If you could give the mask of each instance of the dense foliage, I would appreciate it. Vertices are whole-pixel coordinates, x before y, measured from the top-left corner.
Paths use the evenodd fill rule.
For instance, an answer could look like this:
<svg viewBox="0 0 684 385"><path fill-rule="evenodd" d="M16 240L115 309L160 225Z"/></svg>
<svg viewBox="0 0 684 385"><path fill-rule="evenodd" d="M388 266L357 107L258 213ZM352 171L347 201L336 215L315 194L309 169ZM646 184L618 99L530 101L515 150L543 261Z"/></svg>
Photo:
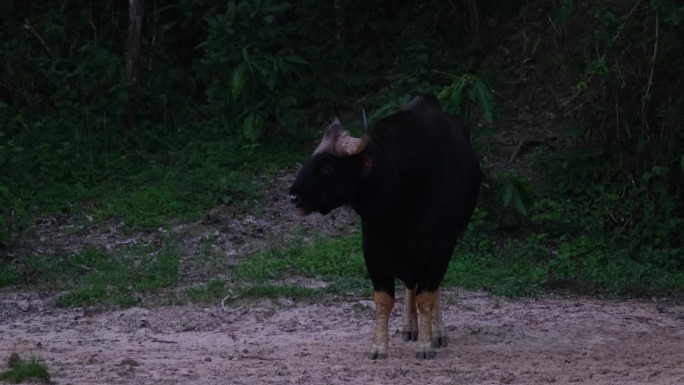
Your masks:
<svg viewBox="0 0 684 385"><path fill-rule="evenodd" d="M576 204L579 213L587 208L584 227L611 234L633 254L663 266L674 265L684 268L684 126L684 99L675 96L684 85L680 63L684 63L682 48L684 33L684 5L671 1L631 2L599 1L592 7L581 8L573 12L572 2L565 2L562 19L565 29L583 31L580 39L568 45L567 77L574 80L573 92L566 103L583 142L574 149L561 157L551 172L547 172L549 185L565 196L582 197ZM579 24L590 20L588 26Z"/></svg>
<svg viewBox="0 0 684 385"><path fill-rule="evenodd" d="M514 1L312 1L143 1L136 77L127 76L125 59L130 49L129 1L98 1L45 0L41 1L4 1L0 5L0 248L9 248L37 218L60 213L100 218L123 217L130 225L155 226L170 218L193 217L215 204L238 204L256 195L252 179L257 171L272 170L295 162L328 117L335 101L346 111L367 108L372 119L396 108L421 91L437 93L447 109L464 117L472 127L491 181L491 199L484 198L475 225L482 235L527 238L533 250L549 250L537 262L548 264L548 287L580 282L579 275L595 274L613 258L664 274L684 272L684 100L679 95L684 47L684 7L674 0ZM555 134L567 140L561 150L539 146L536 163L545 178L532 184L524 172L492 167L490 133L505 129L506 116L517 112L506 103L517 93L533 93L539 88L557 96L558 113L565 118ZM501 51L511 51L521 65L517 67L495 60ZM518 77L525 71L524 87L509 86L509 78ZM669 285L667 291L684 292ZM510 47L501 46L504 36Z"/></svg>

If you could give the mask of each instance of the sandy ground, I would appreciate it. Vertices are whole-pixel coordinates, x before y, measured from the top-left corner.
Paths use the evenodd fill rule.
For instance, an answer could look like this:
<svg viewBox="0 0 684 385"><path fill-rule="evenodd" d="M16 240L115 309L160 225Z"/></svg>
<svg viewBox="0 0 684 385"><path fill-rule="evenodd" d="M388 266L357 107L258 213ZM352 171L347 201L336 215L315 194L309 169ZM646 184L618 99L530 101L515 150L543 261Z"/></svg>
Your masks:
<svg viewBox="0 0 684 385"><path fill-rule="evenodd" d="M92 314L79 310L49 307L25 294L3 293L0 298L0 358L17 351L23 358L35 355L44 358L57 384L465 384L534 384L538 383L637 384L684 384L684 304L667 301L631 301L617 302L588 298L544 298L512 300L483 293L450 290L445 292L444 313L450 344L439 352L436 360L422 361L414 358L414 343L400 340L401 298L392 315L389 359L374 362L367 357L373 317L373 303L366 299L330 299L317 303L294 303L290 301L251 303L229 314L220 307L204 308L195 306L129 309Z"/></svg>

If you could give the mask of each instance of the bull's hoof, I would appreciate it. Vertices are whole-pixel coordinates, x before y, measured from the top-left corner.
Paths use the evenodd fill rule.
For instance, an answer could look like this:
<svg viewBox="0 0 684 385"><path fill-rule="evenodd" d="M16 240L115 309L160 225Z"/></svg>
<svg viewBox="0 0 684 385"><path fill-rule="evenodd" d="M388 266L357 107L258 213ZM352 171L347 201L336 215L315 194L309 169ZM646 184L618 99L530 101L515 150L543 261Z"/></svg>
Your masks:
<svg viewBox="0 0 684 385"><path fill-rule="evenodd" d="M433 338L433 343L434 347L438 348L441 347L447 347L448 345L448 341L447 336L443 335L444 336L437 336Z"/></svg>
<svg viewBox="0 0 684 385"><path fill-rule="evenodd" d="M436 357L436 352L434 351L420 351L416 353L416 358L419 359L435 359Z"/></svg>
<svg viewBox="0 0 684 385"><path fill-rule="evenodd" d="M402 332L403 340L406 341L417 341L418 337L418 332L416 331L404 331Z"/></svg>
<svg viewBox="0 0 684 385"><path fill-rule="evenodd" d="M388 355L385 353L381 353L375 352L370 354L370 359L375 360L383 360L388 358Z"/></svg>

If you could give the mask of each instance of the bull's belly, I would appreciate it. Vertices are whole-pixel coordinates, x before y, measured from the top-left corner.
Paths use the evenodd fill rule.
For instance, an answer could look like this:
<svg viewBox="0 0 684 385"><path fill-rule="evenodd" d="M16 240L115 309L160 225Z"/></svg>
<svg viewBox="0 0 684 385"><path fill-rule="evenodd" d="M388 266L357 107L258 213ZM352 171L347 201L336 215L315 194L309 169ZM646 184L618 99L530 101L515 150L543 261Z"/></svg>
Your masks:
<svg viewBox="0 0 684 385"><path fill-rule="evenodd" d="M367 250L364 255L369 272L374 272L399 279L409 288L414 288L418 282L427 283L439 284L447 268L453 252L455 240L442 242L438 247L434 244L429 247L424 246L408 245L380 248L376 250Z"/></svg>
<svg viewBox="0 0 684 385"><path fill-rule="evenodd" d="M459 233L458 224L452 221L421 220L409 222L402 220L363 223L363 241L364 255L369 274L375 273L397 278L404 282L408 287L415 287L416 283L441 281L453 253Z"/></svg>

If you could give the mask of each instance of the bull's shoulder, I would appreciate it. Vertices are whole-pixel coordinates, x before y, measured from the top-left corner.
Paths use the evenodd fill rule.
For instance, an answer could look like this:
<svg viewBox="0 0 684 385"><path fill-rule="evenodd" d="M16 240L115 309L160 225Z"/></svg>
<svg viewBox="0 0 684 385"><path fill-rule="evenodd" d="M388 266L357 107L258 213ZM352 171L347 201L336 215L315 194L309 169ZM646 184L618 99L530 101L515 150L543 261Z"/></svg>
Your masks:
<svg viewBox="0 0 684 385"><path fill-rule="evenodd" d="M402 108L404 110L414 111L419 112L427 110L441 110L440 104L435 96L431 94L425 94L413 98L407 105Z"/></svg>
<svg viewBox="0 0 684 385"><path fill-rule="evenodd" d="M381 142L407 142L413 145L426 141L433 143L437 142L447 146L460 146L462 142L470 142L470 132L464 122L443 110L434 95L422 95L416 97L400 110L379 120L370 130L371 135Z"/></svg>

